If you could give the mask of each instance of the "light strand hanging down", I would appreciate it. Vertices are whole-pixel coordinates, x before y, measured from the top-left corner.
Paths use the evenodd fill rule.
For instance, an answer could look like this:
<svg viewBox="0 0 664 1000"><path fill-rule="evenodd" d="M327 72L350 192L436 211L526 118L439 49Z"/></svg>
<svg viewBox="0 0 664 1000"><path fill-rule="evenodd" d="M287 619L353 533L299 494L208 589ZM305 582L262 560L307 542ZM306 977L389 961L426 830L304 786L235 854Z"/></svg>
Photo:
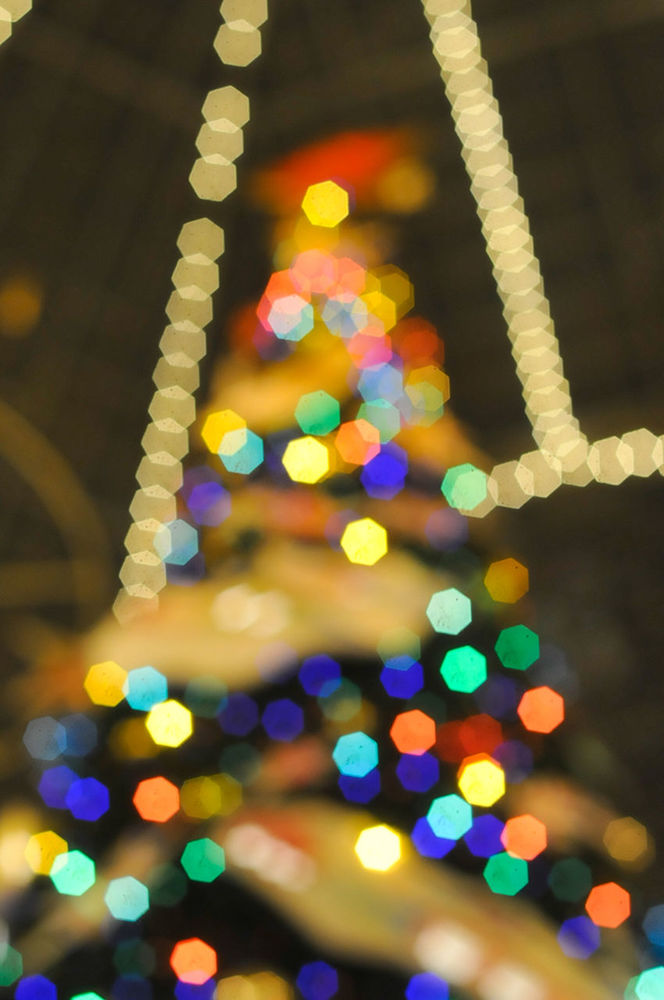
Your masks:
<svg viewBox="0 0 664 1000"><path fill-rule="evenodd" d="M154 603L167 581L163 559L155 545L155 538L176 515L176 493L182 482L182 461L189 449L188 428L196 417L194 394L199 384L199 362L206 352L205 329L212 320L212 295L219 285L218 259L224 252L224 230L205 217L184 223L176 243L181 254L172 275L174 289L165 308L169 321L160 340L160 356L152 376L156 388L149 407L150 420L142 440L144 455L136 474L139 486L130 505L131 524L125 540L126 555L120 574L122 588L114 604L114 614L124 622ZM198 198L222 202L237 186L235 161L243 151L243 127L250 121L249 98L233 86L227 86L208 92L202 106L203 122L196 141L199 154L188 178ZM261 52L260 26L267 20L267 0L224 0L220 10L224 19L213 44L222 63L235 66L248 66Z"/></svg>
<svg viewBox="0 0 664 1000"><path fill-rule="evenodd" d="M578 422L573 416L569 386L563 375L563 366L529 226L507 142L504 136L501 118L468 0L426 0L425 11L432 25L431 34L435 57L439 63L477 209L498 292L501 299L514 359L534 437L542 449L560 457L581 444Z"/></svg>
<svg viewBox="0 0 664 1000"><path fill-rule="evenodd" d="M664 468L664 440L643 428L589 445L574 416L569 385L564 376L562 359L526 215L486 62L482 57L477 25L472 16L470 0L423 0L424 12L431 26L432 49L440 68L477 209L505 320L528 417L538 449L494 467L488 479L488 499L469 514L484 517L494 506L519 507L533 496L546 497L563 483L583 486L594 480L616 486L632 475L647 476Z"/></svg>

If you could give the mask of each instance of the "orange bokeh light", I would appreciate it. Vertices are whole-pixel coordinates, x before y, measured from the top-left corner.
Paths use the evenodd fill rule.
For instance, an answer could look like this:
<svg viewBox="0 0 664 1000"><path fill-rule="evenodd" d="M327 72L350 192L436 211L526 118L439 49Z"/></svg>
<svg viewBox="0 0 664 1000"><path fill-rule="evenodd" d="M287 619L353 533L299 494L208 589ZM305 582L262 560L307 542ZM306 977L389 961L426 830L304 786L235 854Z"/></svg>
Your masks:
<svg viewBox="0 0 664 1000"><path fill-rule="evenodd" d="M289 270L282 270L272 274L265 288L256 310L257 315L264 327L269 328L268 318L275 301L281 298L296 294L301 295Z"/></svg>
<svg viewBox="0 0 664 1000"><path fill-rule="evenodd" d="M397 715L390 730L390 735L396 747L401 753L421 756L434 744L436 737L436 729L434 720L423 712L415 709Z"/></svg>
<svg viewBox="0 0 664 1000"><path fill-rule="evenodd" d="M594 887L588 895L585 906L587 912L591 919L598 927L616 928L628 918L631 912L631 903L630 894L615 882L609 882Z"/></svg>
<svg viewBox="0 0 664 1000"><path fill-rule="evenodd" d="M514 558L506 558L491 563L484 578L485 587L494 601L507 604L515 603L529 591L529 574L528 569Z"/></svg>
<svg viewBox="0 0 664 1000"><path fill-rule="evenodd" d="M363 418L355 420L346 422L341 425L336 435L335 442L337 450L344 461L350 464L359 465L365 465L380 452L380 435L378 429Z"/></svg>
<svg viewBox="0 0 664 1000"><path fill-rule="evenodd" d="M442 361L444 353L443 341L439 339L435 326L422 319L417 317L401 320L393 332L393 336L398 344L399 352L404 361L410 365L415 366L425 365Z"/></svg>
<svg viewBox="0 0 664 1000"><path fill-rule="evenodd" d="M541 686L525 692L520 701L517 712L525 728L532 732L549 733L563 722L565 715L565 708L562 696L547 686Z"/></svg>
<svg viewBox="0 0 664 1000"><path fill-rule="evenodd" d="M170 962L172 968L180 981L194 985L201 985L209 981L216 973L218 968L217 955L214 949L199 938L191 938L177 943L171 953Z"/></svg>
<svg viewBox="0 0 664 1000"><path fill-rule="evenodd" d="M306 296L313 294L327 294L338 279L338 264L336 258L323 250L313 248L299 253L290 268L290 276L297 291Z"/></svg>
<svg viewBox="0 0 664 1000"><path fill-rule="evenodd" d="M392 356L392 348L390 336L385 334L381 326L373 325L368 325L353 335L347 343L347 349L349 354L356 366L361 369L388 362Z"/></svg>
<svg viewBox="0 0 664 1000"><path fill-rule="evenodd" d="M439 727L436 745L436 752L441 759L451 763L461 762L466 757L478 754L490 754L505 740L500 722L487 714L479 714L460 721L448 722Z"/></svg>
<svg viewBox="0 0 664 1000"><path fill-rule="evenodd" d="M481 713L467 718L460 723L459 734L460 743L464 751L464 756L485 753L491 754L504 740L503 732L500 722L488 714Z"/></svg>
<svg viewBox="0 0 664 1000"><path fill-rule="evenodd" d="M353 187L359 199L370 197L376 187L377 179L411 150L412 140L406 132L396 129L348 130L315 142L290 153L260 175L256 186L258 197L284 211L297 210L307 188L312 184L339 175Z"/></svg>
<svg viewBox="0 0 664 1000"><path fill-rule="evenodd" d="M533 860L547 848L547 830L545 824L531 815L526 815L510 818L506 823L501 836L501 842L509 854L527 861Z"/></svg>
<svg viewBox="0 0 664 1000"><path fill-rule="evenodd" d="M344 295L349 294L360 295L365 288L367 273L365 268L360 264L351 258L347 257L342 257L337 259L337 282L333 292L334 295Z"/></svg>
<svg viewBox="0 0 664 1000"><path fill-rule="evenodd" d="M180 797L179 788L162 776L158 776L140 781L132 799L136 809L141 817L148 821L163 823L170 819L180 808Z"/></svg>

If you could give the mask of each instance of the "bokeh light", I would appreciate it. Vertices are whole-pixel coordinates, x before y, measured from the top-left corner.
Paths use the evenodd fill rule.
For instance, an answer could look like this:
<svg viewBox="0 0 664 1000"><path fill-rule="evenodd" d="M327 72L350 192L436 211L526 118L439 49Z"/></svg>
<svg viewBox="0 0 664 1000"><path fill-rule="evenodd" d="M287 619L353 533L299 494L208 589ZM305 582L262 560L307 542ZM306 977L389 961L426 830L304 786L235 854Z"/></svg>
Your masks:
<svg viewBox="0 0 664 1000"><path fill-rule="evenodd" d="M390 735L396 747L402 754L421 755L435 743L436 735L436 729L434 720L419 709L414 709L397 715L390 729Z"/></svg>
<svg viewBox="0 0 664 1000"><path fill-rule="evenodd" d="M124 688L127 676L127 672L114 661L106 661L94 665L89 668L84 681L84 687L91 701L95 704L108 707L116 707L124 698Z"/></svg>
<svg viewBox="0 0 664 1000"><path fill-rule="evenodd" d="M199 938L191 938L178 942L172 950L170 958L170 964L178 979L189 984L200 985L206 982L214 976L218 968L217 954L211 946Z"/></svg>
<svg viewBox="0 0 664 1000"><path fill-rule="evenodd" d="M146 728L156 745L171 747L178 747L190 737L193 731L192 713L176 699L169 699L154 706L149 712L146 718Z"/></svg>
<svg viewBox="0 0 664 1000"><path fill-rule="evenodd" d="M625 922L631 913L631 901L630 894L623 888L614 882L609 882L594 887L590 892L585 903L585 908L592 921L599 927L616 928Z"/></svg>
<svg viewBox="0 0 664 1000"><path fill-rule="evenodd" d="M527 862L519 858L514 857L506 853L498 853L489 858L483 872L484 878L491 891L499 895L514 896L528 884L529 875Z"/></svg>
<svg viewBox="0 0 664 1000"><path fill-rule="evenodd" d="M342 775L363 778L378 765L378 747L377 742L363 732L355 732L343 735L338 739L332 754L333 759Z"/></svg>
<svg viewBox="0 0 664 1000"><path fill-rule="evenodd" d="M513 558L507 558L491 563L484 578L484 583L487 590L492 599L497 602L511 604L515 603L527 593L529 588L529 573L525 566Z"/></svg>
<svg viewBox="0 0 664 1000"><path fill-rule="evenodd" d="M542 686L525 692L520 701L517 710L520 719L527 730L539 733L550 733L563 722L565 715L565 707L563 697L547 686Z"/></svg>
<svg viewBox="0 0 664 1000"><path fill-rule="evenodd" d="M467 645L450 650L445 654L440 668L441 676L450 690L465 693L473 693L487 678L486 657L472 646Z"/></svg>
<svg viewBox="0 0 664 1000"><path fill-rule="evenodd" d="M56 856L50 869L49 876L58 892L63 895L80 896L95 884L96 876L95 862L79 849L62 853Z"/></svg>
<svg viewBox="0 0 664 1000"><path fill-rule="evenodd" d="M384 824L381 824L367 828L360 833L355 844L355 851L363 867L370 870L384 872L389 870L400 860L402 851L400 836L393 830Z"/></svg>
<svg viewBox="0 0 664 1000"><path fill-rule="evenodd" d="M296 976L296 985L304 1000L329 1000L336 995L339 985L338 973L334 967L323 961L315 961L303 965Z"/></svg>
<svg viewBox="0 0 664 1000"><path fill-rule="evenodd" d="M220 876L225 870L226 863L224 849L210 838L206 837L193 840L188 842L181 856L181 864L190 879L194 881L210 883Z"/></svg>
<svg viewBox="0 0 664 1000"><path fill-rule="evenodd" d="M541 854L547 848L547 830L545 824L530 814L509 818L505 824L501 838L505 851L514 856L529 861Z"/></svg>
<svg viewBox="0 0 664 1000"><path fill-rule="evenodd" d="M341 537L340 544L350 562L371 567L386 554L388 549L387 534L383 527L371 518L363 518L358 520L349 522L346 526Z"/></svg>
<svg viewBox="0 0 664 1000"><path fill-rule="evenodd" d="M146 913L150 905L148 888L133 876L124 876L110 880L104 896L108 909L112 916L119 920L132 922L137 920Z"/></svg>
<svg viewBox="0 0 664 1000"><path fill-rule="evenodd" d="M163 823L170 819L180 809L180 795L178 787L164 777L157 776L139 781L133 796L132 802L140 816L147 821Z"/></svg>
<svg viewBox="0 0 664 1000"><path fill-rule="evenodd" d="M463 796L470 804L486 807L490 807L505 794L505 775L503 769L498 762L486 754L478 754L467 757L463 760L458 772L458 785Z"/></svg>
<svg viewBox="0 0 664 1000"><path fill-rule="evenodd" d="M433 629L437 632L452 635L457 635L470 624L472 618L471 601L456 588L449 588L433 594L426 609L426 613Z"/></svg>
<svg viewBox="0 0 664 1000"><path fill-rule="evenodd" d="M426 817L429 824L436 836L449 840L457 841L471 828L473 820L472 808L465 800L455 794L450 794L434 799L430 806Z"/></svg>

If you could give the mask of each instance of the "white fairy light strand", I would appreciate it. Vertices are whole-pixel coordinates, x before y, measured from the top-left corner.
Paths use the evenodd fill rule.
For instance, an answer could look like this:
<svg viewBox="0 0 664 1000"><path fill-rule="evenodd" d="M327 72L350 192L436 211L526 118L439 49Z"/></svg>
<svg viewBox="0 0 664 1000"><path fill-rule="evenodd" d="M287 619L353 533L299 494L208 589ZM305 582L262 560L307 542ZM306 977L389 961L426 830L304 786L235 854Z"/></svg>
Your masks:
<svg viewBox="0 0 664 1000"><path fill-rule="evenodd" d="M487 66L482 57L477 25L472 16L470 0L421 0L430 25L434 56L438 62L482 227L482 231L500 299L528 417L538 448L518 459L495 466L488 477L488 499L469 514L483 517L495 506L519 508L533 496L547 497L563 483L584 486L593 481L617 485L632 475L647 476L664 466L664 441L644 428L588 444L574 415L569 385L563 374L563 363L524 207Z"/></svg>
<svg viewBox="0 0 664 1000"><path fill-rule="evenodd" d="M534 437L541 448L554 454L564 454L571 442L580 442L578 423L573 416L569 387L563 376L562 363L529 227L503 128L498 107L468 0L425 0L425 12L432 25L431 32L435 57L439 63L479 216L499 295L502 302L514 359Z"/></svg>
<svg viewBox="0 0 664 1000"><path fill-rule="evenodd" d="M0 45L11 37L12 31L12 25L19 20L32 9L32 0L1 0L0 5Z"/></svg>
<svg viewBox="0 0 664 1000"><path fill-rule="evenodd" d="M218 259L224 252L224 230L205 217L185 223L176 242L181 255L172 274L174 289L165 308L169 322L159 343L160 355L152 377L156 388L149 407L150 420L142 440L144 455L136 474L139 486L130 505L131 524L124 543L127 553L120 572L122 587L112 609L122 623L156 603L158 594L166 584L166 571L162 556L155 547L155 537L176 515L176 493L182 483L182 461L189 449L188 427L194 422L196 411L194 394L199 384L199 363L206 353L205 329L212 320L212 295L219 285ZM243 129L250 117L249 99L235 87L227 86L208 92L202 107L203 122L196 141L199 154L188 178L198 198L220 202L237 188L235 160L243 151ZM224 19L213 44L222 63L245 67L261 53L260 28L267 18L267 0L224 0L220 10Z"/></svg>

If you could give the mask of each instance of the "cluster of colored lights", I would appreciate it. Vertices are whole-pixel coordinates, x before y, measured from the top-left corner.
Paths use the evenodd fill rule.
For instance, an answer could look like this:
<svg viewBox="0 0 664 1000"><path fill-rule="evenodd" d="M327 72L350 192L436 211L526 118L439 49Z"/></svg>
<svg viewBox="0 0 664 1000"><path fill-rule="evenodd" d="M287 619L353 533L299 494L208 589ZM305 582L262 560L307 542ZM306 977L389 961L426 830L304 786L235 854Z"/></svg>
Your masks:
<svg viewBox="0 0 664 1000"><path fill-rule="evenodd" d="M465 755L457 773L459 793L436 796L412 833L413 846L426 857L444 858L462 839L472 855L483 859L485 882L494 893L513 896L528 885L528 864L546 848L546 828L536 817L514 817L504 823L489 814L474 815L473 806L485 808L497 802L505 793L505 769L487 752ZM134 711L144 713L144 727L155 745L179 748L193 733L193 715L189 707L170 697L165 677L151 665L126 671L111 661L91 666L84 681L91 702L115 708L123 701ZM157 775L138 782L132 799L137 813L147 822L168 823L181 809L193 818L205 819L228 811L228 774L188 779L180 788L164 776ZM424 794L440 780L438 757L430 752L436 743L438 726L434 717L418 707L396 713L389 737L399 756L396 773L404 790ZM262 713L252 696L238 691L226 695L217 685L211 696L222 730L242 738L260 725L271 741L292 741L303 731L304 709L289 697L270 700ZM95 862L80 850L73 849L52 830L33 837L26 852L35 873L48 874L57 891L66 895L83 895L96 882ZM366 732L360 730L339 736L331 755L340 773L339 787L349 801L367 802L380 791L379 743ZM70 809L75 817L93 821L103 814L103 785L94 778L79 779L65 764L46 769L39 784L44 798ZM404 846L400 833L381 823L360 832L354 850L363 868L372 872L390 872L402 858ZM150 908L151 888L130 874L109 880L103 896L109 913L118 921L138 921ZM456 646L446 652L440 674L449 689L469 693L485 682L488 659L472 646ZM380 680L388 695L409 700L424 687L423 666L409 653L394 653L386 648ZM301 689L322 704L348 686L337 661L324 654L305 659L298 672ZM210 884L226 870L224 848L205 836L188 841L179 861L189 880ZM207 982L216 970L216 956L206 943L194 938L175 946L170 962L181 983L197 985ZM67 749L66 726L52 718L34 720L27 729L25 743L34 755L51 762ZM624 919L624 891L617 886L592 888L585 906L592 926L615 926ZM499 663L524 672L531 664L534 632L519 626L503 632L496 647ZM451 635L466 627L455 617L461 607L466 625L471 618L468 599L457 591L437 593L433 617L446 615L446 632ZM583 924L568 921L560 931L561 947L569 954L584 954L593 935ZM410 985L412 995L424 995L425 983ZM85 728L78 719L79 738Z"/></svg>
<svg viewBox="0 0 664 1000"><path fill-rule="evenodd" d="M342 414L340 401L323 389L303 393L294 407L294 420L303 435L283 442L277 453L278 463L291 482L311 487L335 475L358 471L360 485L371 498L390 499L403 489L408 471L407 452L392 440L407 426L431 424L441 416L449 393L449 379L434 362L438 343L435 332L427 337L423 324L415 330L399 329L399 350L392 333L413 305L412 285L398 268L369 268L338 250L306 247L296 254L289 267L271 274L255 311L260 325L253 339L260 352L273 358L276 344L286 344L291 351L309 336L324 330L344 343L353 376L348 376L359 402L354 413ZM248 429L245 418L230 409L208 412L200 433L208 450L219 457L227 472L249 475L262 466L273 468L267 453L273 446ZM372 566L387 554L389 541L386 529L372 517L351 519L340 533L339 546L353 564ZM334 232L350 211L349 192L338 183L330 180L310 185L302 202L303 213L311 226ZM477 505L486 494L486 475L469 464L447 471L442 490L450 506ZM184 565L197 554L197 530L185 531L182 519L165 525L161 556L167 563ZM191 486L183 487L182 498L191 512ZM448 486L454 477L459 481L455 490ZM220 504L226 517L230 507Z"/></svg>
<svg viewBox="0 0 664 1000"><path fill-rule="evenodd" d="M489 891L508 898L529 890L532 868L549 850L549 831L537 815L521 814L499 818L509 786L531 770L539 735L553 732L565 719L565 698L549 684L527 684L540 655L539 635L522 623L502 628L491 651L457 638L474 622L473 601L463 590L449 586L432 594L424 611L438 644L443 641L436 690L427 691L419 640L381 647L379 680L391 706L401 700L381 741L358 686L342 675L340 663L324 653L303 660L296 675L303 693L314 701L334 738L331 754L341 794L348 802L366 804L382 793L381 776L397 756L394 772L403 793L428 799L409 837L384 822L362 828L352 846L358 865L376 879L397 869L413 846L422 857L441 860L456 850L471 856ZM290 482L312 487L337 473L355 475L368 497L389 501L404 487L409 469L407 450L394 440L408 425L428 426L441 416L450 391L447 376L434 364L412 359L390 334L412 305L412 287L399 271L380 273L328 250L302 250L289 269L272 274L256 310L262 331L256 342L270 356L265 334L293 349L321 326L344 342L354 372L352 380L359 403L355 413L342 412L340 401L322 389L301 394L293 414L302 435L288 439L277 457ZM221 773L190 777L179 785L161 773L137 781L131 797L136 816L146 823L167 824L179 815L201 822L236 811L243 801L243 777L261 768L261 753L246 740L256 735L275 744L293 743L305 730L307 708L294 697L275 697L262 708L252 695L201 679L190 682L181 701L170 696L167 677L150 664L127 671L111 660L89 668L83 684L92 704L110 709L123 705L140 714L121 722L128 745L142 740L156 752L178 750L195 734L194 718L215 719L231 744L222 753ZM209 413L200 430L204 444L222 465L187 469L179 493L180 515L155 532L154 549L169 567L188 567L200 554L200 532L230 518L233 476L250 476L262 467L270 448L237 413L228 409ZM33 759L54 765L43 769L37 786L44 804L89 824L101 820L113 806L107 786L58 762L63 757L84 758L97 744L97 728L85 714L33 719L25 729L24 744ZM574 857L553 862L545 880L555 900L584 910L562 921L557 939L564 955L585 960L600 948L600 928L619 928L631 914L631 895L614 881L593 885L589 866ZM127 872L104 883L103 898L110 917L126 923L139 922L155 902L177 905L190 883L212 885L227 870L225 846L205 835L189 838L179 853L179 865L144 881ZM100 880L96 861L52 830L31 835L24 853L32 873L48 877L58 894L81 897ZM220 959L211 945L194 936L174 943L168 960L177 980L175 997L230 995L232 976L215 984ZM456 526L487 498L487 476L469 462L448 469L442 477L443 513ZM388 553L388 531L372 517L352 517L339 527L338 548L355 565L372 566ZM311 224L333 230L349 213L348 191L332 180L311 186L302 207ZM518 560L507 558L491 563L484 577L485 592L498 604L516 604L529 590L528 570ZM20 953L7 944L0 962L0 985L16 984L17 1000L57 996L54 984L40 976L23 977ZM338 972L324 961L314 961L301 967L295 983L304 1000L329 1000L339 991ZM448 1000L448 983L430 972L413 975L405 991L406 1000ZM663 996L664 968L643 971L627 988L639 1000ZM482 712L447 722L442 696L449 692L474 698ZM653 907L644 920L645 933L654 947L664 948L664 907ZM616 826L609 836L617 859L626 840ZM446 788L441 761L457 772ZM96 1000L92 991L70 1000Z"/></svg>
<svg viewBox="0 0 664 1000"><path fill-rule="evenodd" d="M109 789L94 777L79 778L69 766L56 763L61 756L83 757L97 744L97 727L85 714L58 719L44 717L30 721L24 733L24 746L35 760L56 764L43 770L37 786L44 803L54 809L68 809L74 818L93 823L110 811ZM157 747L178 748L193 734L193 712L179 701L168 697L168 682L163 674L150 665L127 671L112 660L92 665L86 673L84 688L92 704L115 709L125 703L133 712L142 713L143 732ZM165 824L180 812L193 819L207 819L214 815L225 815L238 808L242 800L241 785L227 773L185 780L180 788L161 774L138 781L132 799L137 815L147 822ZM31 835L25 847L25 858L34 875L48 876L55 890L63 896L84 896L100 879L97 863L87 853L71 845L53 829ZM117 921L133 923L145 916L153 901L163 904L169 899L155 871L147 884L130 873L107 879L103 887L103 898L108 914ZM216 952L203 940L193 938L175 943L169 963L177 978L176 997L184 996L183 987L194 989L214 980L218 964ZM226 870L225 850L208 836L189 840L180 854L181 871L191 882L211 883ZM58 997L56 985L41 975L22 977L22 956L7 944L0 960L0 983L7 986L17 981L15 996L22 1000ZM211 715L204 695L211 696L216 712L225 706L225 688L201 682L188 692L190 704L196 702L203 717ZM137 985L129 978L125 995L122 976L113 995L140 997L140 978ZM102 1000L95 991L77 995L71 1000ZM284 718L278 707L272 725L283 730ZM171 904L180 899L182 893L171 893Z"/></svg>
<svg viewBox="0 0 664 1000"><path fill-rule="evenodd" d="M471 855L482 860L484 881L493 893L514 897L529 885L529 864L547 849L547 827L533 815L514 816L504 822L489 813L474 813L473 807L490 808L504 796L507 776L497 757L483 751L463 757L457 775L459 792L436 796L412 832L411 841L419 853L428 858L445 858L462 840ZM132 710L145 713L145 727L156 744L178 748L192 733L192 712L169 696L164 676L151 665L126 672L114 662L94 665L86 675L85 686L92 703L116 707L124 699ZM591 887L589 869L575 859L559 860L550 871L549 884L557 898L584 902L585 913L562 922L558 937L562 952L580 960L591 956L600 945L599 929L619 927L630 914L630 895L614 882ZM132 799L137 812L145 821L163 823L173 818L189 797L188 815L202 819L224 811L219 780L233 780L223 776L190 779L180 788L161 775L139 781ZM423 795L439 781L439 762L430 752L437 739L436 720L419 708L397 712L390 730L390 739L400 755L396 773L404 789ZM218 688L213 698L223 730L242 737L260 724L272 741L291 741L303 731L303 709L287 697L269 702L262 714L253 698L240 692L222 697ZM96 865L84 852L72 848L52 830L32 837L25 852L34 873L47 875L62 895L83 895L96 883ZM331 754L340 773L339 786L350 801L367 801L380 791L379 744L365 731L340 735ZM108 808L106 788L93 778L79 779L65 764L45 769L40 782L41 797L57 808L67 807L77 819L97 820ZM96 733L82 714L73 726L49 717L32 721L26 731L25 744L34 757L50 762L68 751L67 732L77 732L80 746L93 747ZM387 873L399 863L405 851L401 834L382 823L362 830L354 846L359 863L369 872ZM486 682L488 657L468 645L449 648L441 663L441 677L450 690L468 694ZM176 943L171 954L171 966L181 984L199 986L211 981L217 970L217 953L204 941L194 938ZM118 921L136 922L150 909L150 888L133 875L110 879L103 895L109 913ZM205 836L188 841L180 857L181 868L191 881L210 884L226 870L224 848ZM537 687L523 693L517 711L524 728L545 733L563 720L562 698L548 688ZM523 625L502 630L494 652L505 669L526 672L539 656L538 636ZM380 679L388 695L409 700L423 688L423 667L412 655L386 655ZM322 701L344 688L340 665L327 655L305 659L297 673L303 692ZM438 593L429 617L453 636L464 629L457 616L461 607L467 625L471 614L459 591ZM323 963L311 963L301 971L297 985L303 996L333 996L339 983L335 970ZM415 976L408 984L407 997L447 996L447 983L428 973ZM657 995L659 969L651 969L634 980L633 991L637 998ZM39 977L26 977L19 982L16 995L28 998L50 982ZM645 928L654 940L664 939L664 919L653 909ZM4 960L4 976L20 977L20 956L11 949Z"/></svg>

